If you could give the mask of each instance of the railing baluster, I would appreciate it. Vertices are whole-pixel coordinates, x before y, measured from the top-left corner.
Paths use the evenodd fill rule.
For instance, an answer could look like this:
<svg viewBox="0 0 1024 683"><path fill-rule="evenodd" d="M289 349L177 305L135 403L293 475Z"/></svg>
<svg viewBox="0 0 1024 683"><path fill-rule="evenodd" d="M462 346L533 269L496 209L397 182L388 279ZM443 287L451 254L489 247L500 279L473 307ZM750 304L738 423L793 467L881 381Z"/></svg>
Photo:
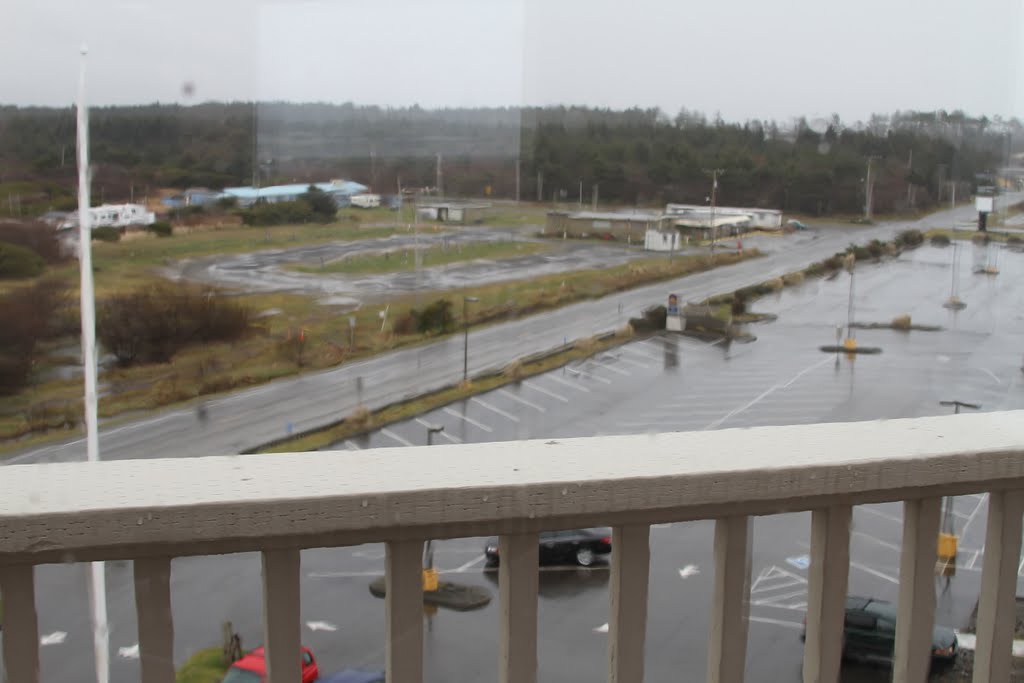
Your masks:
<svg viewBox="0 0 1024 683"><path fill-rule="evenodd" d="M716 519L714 545L715 567L715 582L711 618L707 676L708 683L742 683L745 671L751 567L751 519L745 515Z"/></svg>
<svg viewBox="0 0 1024 683"><path fill-rule="evenodd" d="M300 572L301 560L300 551L296 549L264 550L262 554L264 623L267 672L267 679L276 683L301 683L302 671L301 652L300 597Z"/></svg>
<svg viewBox="0 0 1024 683"><path fill-rule="evenodd" d="M141 678L142 683L175 683L175 673L173 654L173 620L170 593L171 558L159 557L155 558L135 559L134 564L134 585L138 630Z"/></svg>
<svg viewBox="0 0 1024 683"><path fill-rule="evenodd" d="M839 679L842 650L849 563L850 528L853 509L849 506L835 506L812 511L811 544L811 558L808 581L808 599L806 621L806 642L804 652L803 675L804 683L836 683Z"/></svg>
<svg viewBox="0 0 1024 683"><path fill-rule="evenodd" d="M421 683L423 676L423 586L422 569L423 543L419 541L400 541L386 543L386 680L390 683Z"/></svg>
<svg viewBox="0 0 1024 683"><path fill-rule="evenodd" d="M503 536L499 538L499 554L500 560L499 581L501 619L501 633L499 663L499 683L534 683L537 679L537 601L539 581L539 540L537 534L528 533Z"/></svg>
<svg viewBox="0 0 1024 683"><path fill-rule="evenodd" d="M893 683L925 683L930 666L935 604L935 570L940 517L940 498L929 498L905 501L900 569L899 599L893 671Z"/></svg>
<svg viewBox="0 0 1024 683"><path fill-rule="evenodd" d="M649 541L650 525L628 525L613 528L610 587L609 646L609 683L642 683L644 675L650 548Z"/></svg>
<svg viewBox="0 0 1024 683"><path fill-rule="evenodd" d="M1022 516L1024 512L1024 491L996 492L990 494L987 526L976 634L977 638L973 679L973 683L997 683L1010 680L1012 664L1012 645L1015 621L1015 597L1021 548Z"/></svg>
<svg viewBox="0 0 1024 683"><path fill-rule="evenodd" d="M3 649L3 663L7 678L12 683L39 683L39 640L34 585L34 567L30 565L0 566L0 593L4 601L4 616L2 637Z"/></svg>

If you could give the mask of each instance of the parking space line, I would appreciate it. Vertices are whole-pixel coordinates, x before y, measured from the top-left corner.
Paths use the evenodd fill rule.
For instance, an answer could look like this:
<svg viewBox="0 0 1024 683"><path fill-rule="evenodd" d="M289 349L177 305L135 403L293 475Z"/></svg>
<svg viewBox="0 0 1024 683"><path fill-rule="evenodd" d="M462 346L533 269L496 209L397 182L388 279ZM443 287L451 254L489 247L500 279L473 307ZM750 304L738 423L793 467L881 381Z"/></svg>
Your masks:
<svg viewBox="0 0 1024 683"><path fill-rule="evenodd" d="M815 363L813 363L796 374L784 383L780 382L773 385L756 397L745 404L731 411L722 417L708 424L704 429L709 430L715 429L736 415L740 414L759 403L759 402L779 389L786 389L790 387L806 374L826 364L832 362L831 358L826 357Z"/></svg>
<svg viewBox="0 0 1024 683"><path fill-rule="evenodd" d="M593 357L590 361L601 367L618 374L622 376L632 376L632 373L621 369L609 363L603 362Z"/></svg>
<svg viewBox="0 0 1024 683"><path fill-rule="evenodd" d="M854 508L857 511L866 512L895 523L902 524L904 520L900 517L896 517L880 511L876 510L872 507L862 506L858 506Z"/></svg>
<svg viewBox="0 0 1024 683"><path fill-rule="evenodd" d="M440 431L439 434L451 443L463 443L462 439L456 436L449 434L445 431ZM436 426L420 418L415 418L415 421L422 426L426 427L428 429L434 429Z"/></svg>
<svg viewBox="0 0 1024 683"><path fill-rule="evenodd" d="M763 593L786 588L797 585L804 585L805 582L798 580L790 580L783 583L771 585L767 587L760 587L756 589L751 588L751 594Z"/></svg>
<svg viewBox="0 0 1024 683"><path fill-rule="evenodd" d="M443 408L444 412L464 421L469 424L489 433L493 432L492 428L469 417L461 414L454 410L448 407Z"/></svg>
<svg viewBox="0 0 1024 683"><path fill-rule="evenodd" d="M542 406L538 405L520 397L504 388L502 388L497 391L504 396L521 404L543 413L547 410Z"/></svg>
<svg viewBox="0 0 1024 683"><path fill-rule="evenodd" d="M590 389L578 385L561 378L555 375L548 374L541 376L547 379L555 381L565 385L583 393L590 393Z"/></svg>
<svg viewBox="0 0 1024 683"><path fill-rule="evenodd" d="M486 409L504 417L516 423L520 422L519 417L511 414L476 397L472 397L470 400Z"/></svg>
<svg viewBox="0 0 1024 683"><path fill-rule="evenodd" d="M975 565L978 558L981 555L982 551L980 550L974 552L970 561L966 566L968 569L972 569ZM1020 574L1020 568L1017 573ZM1022 565L1024 565L1024 561L1022 561Z"/></svg>
<svg viewBox="0 0 1024 683"><path fill-rule="evenodd" d="M486 554L480 554L480 555L452 570L442 570L438 573L463 573L486 559Z"/></svg>
<svg viewBox="0 0 1024 683"><path fill-rule="evenodd" d="M804 626L802 623L755 616L748 616L748 620L752 622L762 623L781 626L798 630L803 630Z"/></svg>
<svg viewBox="0 0 1024 683"><path fill-rule="evenodd" d="M624 351L627 351L647 359L648 360L656 362L662 360L662 359L634 347L634 345L630 345L622 347Z"/></svg>
<svg viewBox="0 0 1024 683"><path fill-rule="evenodd" d="M567 366L566 371L572 374L599 381L609 385L613 382L606 378L598 376L598 375Z"/></svg>
<svg viewBox="0 0 1024 683"><path fill-rule="evenodd" d="M630 364L643 369L650 369L651 366L649 364L638 361L625 357L624 354L619 354L618 359L619 361Z"/></svg>
<svg viewBox="0 0 1024 683"><path fill-rule="evenodd" d="M897 552L901 552L901 547L885 541L871 535L862 532L854 531L850 533L854 536L863 538L871 541L881 546L888 548Z"/></svg>
<svg viewBox="0 0 1024 683"><path fill-rule="evenodd" d="M382 428L380 431L381 434L396 441L402 445L410 447L414 446L414 444L406 439L386 428Z"/></svg>
<svg viewBox="0 0 1024 683"><path fill-rule="evenodd" d="M347 449L351 451L357 451L362 449L351 440L345 440L344 444Z"/></svg>
<svg viewBox="0 0 1024 683"><path fill-rule="evenodd" d="M899 585L899 580L881 572L870 567L850 561L850 566L870 574L894 584Z"/></svg>
<svg viewBox="0 0 1024 683"><path fill-rule="evenodd" d="M1024 559L1022 559L1018 569L1018 576L1024 576Z"/></svg>
<svg viewBox="0 0 1024 683"><path fill-rule="evenodd" d="M751 605L766 606L773 606L786 607L786 605L780 605L779 602L791 598L806 595L807 591L805 587L804 589L757 600L751 601Z"/></svg>
<svg viewBox="0 0 1024 683"><path fill-rule="evenodd" d="M969 516L961 530L959 536L961 537L965 537L968 529L981 508L987 502L987 494L983 494L974 510Z"/></svg>
<svg viewBox="0 0 1024 683"><path fill-rule="evenodd" d="M535 391L539 392L563 402L564 403L568 403L569 399L539 386L534 383L527 381L523 381L522 385Z"/></svg>

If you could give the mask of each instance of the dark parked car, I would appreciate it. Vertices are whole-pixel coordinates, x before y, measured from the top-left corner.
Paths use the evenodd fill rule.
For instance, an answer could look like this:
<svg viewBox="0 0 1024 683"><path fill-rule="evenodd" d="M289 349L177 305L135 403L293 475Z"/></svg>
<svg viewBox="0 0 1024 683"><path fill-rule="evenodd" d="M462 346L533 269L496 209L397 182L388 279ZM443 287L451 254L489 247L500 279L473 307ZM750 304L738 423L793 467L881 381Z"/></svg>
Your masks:
<svg viewBox="0 0 1024 683"><path fill-rule="evenodd" d="M610 554L611 550L611 529L606 527L600 528L580 529L540 532L539 537L539 559L541 564L572 562L584 567L591 566L598 556ZM498 538L490 538L485 547L486 563L488 567L497 567L499 562Z"/></svg>
<svg viewBox="0 0 1024 683"><path fill-rule="evenodd" d="M849 596L846 602L843 655L845 659L851 660L891 662L894 654L897 609L895 605L886 601L854 596ZM932 664L947 663L955 659L957 655L957 640L955 632L947 627L935 626L933 630L932 647Z"/></svg>

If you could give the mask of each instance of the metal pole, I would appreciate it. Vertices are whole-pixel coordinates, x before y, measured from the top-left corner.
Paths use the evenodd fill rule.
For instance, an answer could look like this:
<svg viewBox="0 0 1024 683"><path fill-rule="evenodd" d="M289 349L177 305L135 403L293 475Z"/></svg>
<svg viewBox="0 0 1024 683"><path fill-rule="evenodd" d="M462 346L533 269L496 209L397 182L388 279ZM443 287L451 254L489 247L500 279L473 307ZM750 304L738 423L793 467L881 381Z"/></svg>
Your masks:
<svg viewBox="0 0 1024 683"><path fill-rule="evenodd" d="M80 302L82 333L82 356L85 384L84 402L87 439L87 457L89 462L99 462L97 410L97 358L95 346L95 307L93 273L91 254L91 233L90 218L88 116L86 97L86 62L87 48L82 46L77 114L79 205ZM105 567L104 562L91 562L90 567L90 587L96 682L109 683L109 631L106 600Z"/></svg>
<svg viewBox="0 0 1024 683"><path fill-rule="evenodd" d="M468 332L469 328L468 323L468 302L466 298L464 298L463 314L464 326L464 381L468 381Z"/></svg>

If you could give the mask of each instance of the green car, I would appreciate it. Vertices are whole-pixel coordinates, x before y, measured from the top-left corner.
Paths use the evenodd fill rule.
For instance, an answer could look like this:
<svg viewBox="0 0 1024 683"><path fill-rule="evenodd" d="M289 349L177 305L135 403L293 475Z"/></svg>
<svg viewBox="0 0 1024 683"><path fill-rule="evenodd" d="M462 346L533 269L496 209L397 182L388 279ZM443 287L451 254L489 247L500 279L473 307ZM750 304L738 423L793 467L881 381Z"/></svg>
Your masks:
<svg viewBox="0 0 1024 683"><path fill-rule="evenodd" d="M897 609L894 604L872 598L849 596L846 602L843 655L844 659L851 660L891 662L894 654ZM935 626L933 630L932 645L932 665L949 663L957 657L957 639L954 630L941 626Z"/></svg>

